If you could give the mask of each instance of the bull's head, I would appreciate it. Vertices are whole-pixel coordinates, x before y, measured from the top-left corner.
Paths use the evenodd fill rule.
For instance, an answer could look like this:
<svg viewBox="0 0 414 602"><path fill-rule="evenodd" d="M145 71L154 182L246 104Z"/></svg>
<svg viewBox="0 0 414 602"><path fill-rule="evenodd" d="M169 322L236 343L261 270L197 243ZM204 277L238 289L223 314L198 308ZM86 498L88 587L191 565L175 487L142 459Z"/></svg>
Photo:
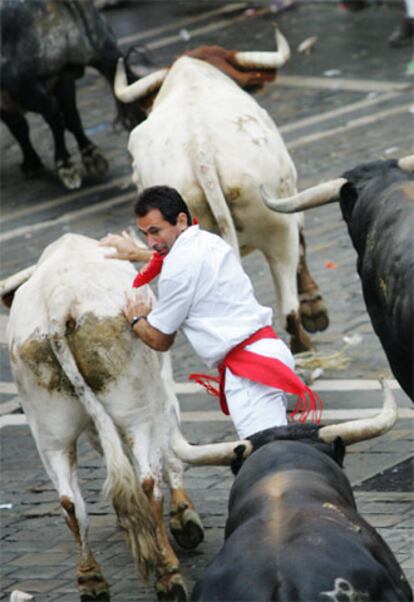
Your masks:
<svg viewBox="0 0 414 602"><path fill-rule="evenodd" d="M181 460L190 464L201 465L239 465L258 447L270 441L280 438L289 438L312 439L322 444L332 444L339 438L345 446L380 436L392 428L397 418L397 406L394 395L384 380L383 387L383 406L381 412L375 416L363 419L359 419L337 424L323 426L303 425L297 431L295 426L270 429L245 440L204 445L190 445L183 436L178 426L178 418L173 415L171 421L173 425L171 442L174 451Z"/></svg>
<svg viewBox="0 0 414 602"><path fill-rule="evenodd" d="M278 50L274 52L260 52L256 51L246 52L231 52L219 47L205 47L189 52L190 56L203 59L214 64L220 68L224 63L224 57L214 54L214 60L209 53L208 48L219 49L225 53L230 66L230 75L234 75L234 79L239 80L235 74L237 69L245 73L251 70L263 70L271 72L283 66L288 60L290 56L290 49L287 41L275 26L275 37ZM142 99L156 92L162 84L168 73L169 68L162 68L133 83L128 85L124 62L119 59L114 84L114 91L116 98L123 102L128 103ZM222 68L227 72L229 70Z"/></svg>

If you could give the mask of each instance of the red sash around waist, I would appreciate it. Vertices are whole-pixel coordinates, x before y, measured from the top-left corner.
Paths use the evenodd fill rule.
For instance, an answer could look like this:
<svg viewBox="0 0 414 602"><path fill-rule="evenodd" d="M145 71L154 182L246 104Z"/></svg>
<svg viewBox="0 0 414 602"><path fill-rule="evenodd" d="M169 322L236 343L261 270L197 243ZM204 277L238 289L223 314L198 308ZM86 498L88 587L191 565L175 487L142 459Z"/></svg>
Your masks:
<svg viewBox="0 0 414 602"><path fill-rule="evenodd" d="M271 326L266 326L258 331L229 351L218 367L219 377L205 374L190 374L189 379L205 387L209 394L219 397L222 411L227 415L229 414L225 393L225 369L228 368L236 375L298 396L298 400L291 415L292 420L298 419L302 423L309 417L319 424L323 407L323 403L318 394L313 391L285 364L277 359L260 355L246 349L247 346L259 340L267 338L279 338ZM210 381L215 382L218 386L213 386Z"/></svg>

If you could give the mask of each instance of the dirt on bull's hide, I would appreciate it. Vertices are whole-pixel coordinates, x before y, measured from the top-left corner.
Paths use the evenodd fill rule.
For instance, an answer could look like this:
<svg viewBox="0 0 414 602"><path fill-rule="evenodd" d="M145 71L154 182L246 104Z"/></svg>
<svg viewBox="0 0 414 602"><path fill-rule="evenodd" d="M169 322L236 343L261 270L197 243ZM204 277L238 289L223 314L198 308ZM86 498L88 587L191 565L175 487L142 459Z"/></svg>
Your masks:
<svg viewBox="0 0 414 602"><path fill-rule="evenodd" d="M128 323L123 315L112 318L98 318L90 313L85 315L79 323L75 324L71 321L67 323L66 334L67 340L78 367L88 385L97 393L102 393L107 385L118 378L130 361L135 338L129 327ZM59 365L54 355L48 337L37 338L34 336L29 339L19 348L18 353L22 359L35 375L38 386L53 391L74 395L73 387Z"/></svg>
<svg viewBox="0 0 414 602"><path fill-rule="evenodd" d="M225 194L227 202L231 205L232 202L238 199L241 195L241 188L239 187L234 187L230 188L227 188Z"/></svg>

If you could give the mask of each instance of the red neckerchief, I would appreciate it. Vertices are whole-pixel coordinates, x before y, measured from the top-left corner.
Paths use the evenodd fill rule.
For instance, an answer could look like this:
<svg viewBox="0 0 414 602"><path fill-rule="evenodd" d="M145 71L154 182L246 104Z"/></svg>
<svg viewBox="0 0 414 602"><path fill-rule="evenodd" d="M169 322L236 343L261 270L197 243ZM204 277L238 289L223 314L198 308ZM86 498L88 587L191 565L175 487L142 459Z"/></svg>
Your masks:
<svg viewBox="0 0 414 602"><path fill-rule="evenodd" d="M147 264L143 266L136 276L133 282L132 287L137 288L144 285L150 282L158 276L161 271L164 259L165 259L166 255L161 255L157 252L154 252L150 260ZM192 221L192 225L198 225L198 220L195 216Z"/></svg>
<svg viewBox="0 0 414 602"><path fill-rule="evenodd" d="M141 269L136 276L132 285L134 289L148 283L154 279L161 271L163 263L165 256L160 255L158 252L154 252L149 262L145 265Z"/></svg>
<svg viewBox="0 0 414 602"><path fill-rule="evenodd" d="M224 414L229 415L225 394L225 369L229 368L234 374L248 379L298 396L298 400L291 415L293 422L297 417L302 424L309 416L319 424L323 407L323 403L319 395L310 389L286 364L274 358L263 356L245 349L245 347L259 340L266 338L279 338L271 326L266 326L255 333L232 349L221 362L218 368L219 377L203 374L190 374L188 379L194 381L206 388L209 394L219 397L221 408ZM213 386L207 381L212 381L218 384L219 388Z"/></svg>

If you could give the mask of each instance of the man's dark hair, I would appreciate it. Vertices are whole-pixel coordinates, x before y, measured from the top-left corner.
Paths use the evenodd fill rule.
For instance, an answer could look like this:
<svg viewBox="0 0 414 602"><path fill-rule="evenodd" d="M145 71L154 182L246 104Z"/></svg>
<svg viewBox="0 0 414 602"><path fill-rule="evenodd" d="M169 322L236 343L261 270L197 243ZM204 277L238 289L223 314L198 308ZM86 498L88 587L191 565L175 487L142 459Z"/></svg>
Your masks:
<svg viewBox="0 0 414 602"><path fill-rule="evenodd" d="M173 225L176 225L179 213L186 213L188 220L188 225L192 226L192 218L187 205L176 189L166 186L155 186L144 189L140 194L134 204L134 210L136 217L144 217L151 209L158 209L166 221Z"/></svg>

